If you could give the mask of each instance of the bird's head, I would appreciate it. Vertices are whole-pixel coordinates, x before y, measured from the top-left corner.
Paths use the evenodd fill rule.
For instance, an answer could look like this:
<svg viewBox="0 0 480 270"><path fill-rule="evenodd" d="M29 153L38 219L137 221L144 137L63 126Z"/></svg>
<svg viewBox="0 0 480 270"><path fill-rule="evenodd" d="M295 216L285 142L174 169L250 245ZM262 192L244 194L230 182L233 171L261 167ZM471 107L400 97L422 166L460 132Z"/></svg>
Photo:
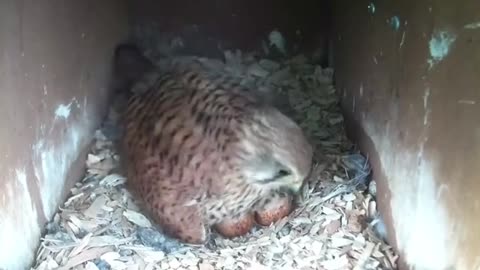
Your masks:
<svg viewBox="0 0 480 270"><path fill-rule="evenodd" d="M302 187L312 168L313 150L312 146L308 141L300 127L292 120L273 108L269 108L259 112L254 118L254 122L245 127L247 139L242 142L250 158L245 160L244 173L248 181L260 187L268 190L277 189L283 189L298 194Z"/></svg>

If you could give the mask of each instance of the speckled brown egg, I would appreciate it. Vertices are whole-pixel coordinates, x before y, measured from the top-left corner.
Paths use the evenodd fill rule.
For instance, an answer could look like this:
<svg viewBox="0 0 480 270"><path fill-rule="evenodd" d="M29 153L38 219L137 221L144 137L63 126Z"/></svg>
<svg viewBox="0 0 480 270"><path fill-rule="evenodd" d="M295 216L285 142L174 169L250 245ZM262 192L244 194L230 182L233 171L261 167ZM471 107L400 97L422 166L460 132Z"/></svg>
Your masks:
<svg viewBox="0 0 480 270"><path fill-rule="evenodd" d="M215 230L223 236L228 238L232 238L245 235L251 230L254 225L255 221L253 214L248 214L239 218L233 219L229 219L225 220L221 223L215 225Z"/></svg>
<svg viewBox="0 0 480 270"><path fill-rule="evenodd" d="M283 196L276 196L271 198L267 200L260 206L258 208L255 212L255 220L257 224L264 226L268 226L273 223L279 220L288 215L293 210L293 206L292 197L288 195Z"/></svg>

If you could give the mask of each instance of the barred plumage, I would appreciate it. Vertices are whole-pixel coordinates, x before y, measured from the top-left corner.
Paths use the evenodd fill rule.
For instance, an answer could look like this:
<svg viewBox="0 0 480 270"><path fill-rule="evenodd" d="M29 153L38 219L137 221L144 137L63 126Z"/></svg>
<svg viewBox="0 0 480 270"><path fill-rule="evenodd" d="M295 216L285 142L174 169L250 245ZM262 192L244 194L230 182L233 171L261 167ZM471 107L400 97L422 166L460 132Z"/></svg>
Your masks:
<svg viewBox="0 0 480 270"><path fill-rule="evenodd" d="M252 215L256 210L261 211L267 199L279 199L278 192L285 190L297 192L310 171L312 156L312 148L297 125L291 120L265 101L259 94L239 84L238 80L207 68L197 61L189 64L173 66L165 71L153 66L135 86L135 92L129 101L125 116L124 152L128 168L128 180L143 200L152 218L169 234L185 242L194 243L204 243L208 238L210 228ZM129 56L117 54L116 58Z"/></svg>

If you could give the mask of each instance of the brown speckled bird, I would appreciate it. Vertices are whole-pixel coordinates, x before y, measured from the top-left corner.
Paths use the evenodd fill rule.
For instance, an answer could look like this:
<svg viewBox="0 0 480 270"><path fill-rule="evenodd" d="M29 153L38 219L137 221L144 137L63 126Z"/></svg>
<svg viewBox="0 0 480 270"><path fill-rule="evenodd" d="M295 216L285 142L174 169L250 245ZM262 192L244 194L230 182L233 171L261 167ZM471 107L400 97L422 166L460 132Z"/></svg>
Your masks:
<svg viewBox="0 0 480 270"><path fill-rule="evenodd" d="M208 240L211 228L216 228L223 236L232 237L241 235L249 231L255 222L262 225L268 225L288 214L292 208L290 196L279 196L285 190L294 195L298 192L311 169L312 157L312 148L297 124L266 102L252 90L241 86L237 80L205 68L198 62L161 71L148 62L134 46L120 45L116 50L115 60L118 69L126 68L123 72L130 72L130 82L142 77L135 85L135 94L130 98L124 119L125 126L123 143L127 166L129 183L141 198L153 220L168 234L184 242L195 244L203 244Z"/></svg>

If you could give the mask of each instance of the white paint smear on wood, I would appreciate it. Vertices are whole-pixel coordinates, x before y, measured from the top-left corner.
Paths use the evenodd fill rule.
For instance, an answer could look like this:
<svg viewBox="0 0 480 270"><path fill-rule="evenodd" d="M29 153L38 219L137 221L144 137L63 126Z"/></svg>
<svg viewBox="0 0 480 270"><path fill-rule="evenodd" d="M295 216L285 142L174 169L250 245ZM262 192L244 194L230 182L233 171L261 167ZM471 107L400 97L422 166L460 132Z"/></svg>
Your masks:
<svg viewBox="0 0 480 270"><path fill-rule="evenodd" d="M41 230L37 222L38 218L37 212L28 189L27 180L27 175L25 169L21 169L13 170L8 173L8 177L14 178L14 181L8 181L0 201L2 207L0 211L0 238L3 242L0 246L0 268L12 270L19 269L27 269L34 257L34 252L32 249L32 245L36 246L39 240Z"/></svg>
<svg viewBox="0 0 480 270"><path fill-rule="evenodd" d="M90 139L88 120L84 114L80 120L73 124L68 121L73 103L78 104L74 97L68 105L60 105L55 112L55 116L52 128L50 132L42 135L32 148L33 152L33 158L34 170L40 189L40 194L44 213L47 218L51 218L56 211L61 199L62 191L64 190L67 175L73 162L77 159L83 146L87 144ZM51 134L56 127L61 127L65 126L65 132L58 132ZM57 136L55 140L51 136ZM83 108L84 112L86 108Z"/></svg>
<svg viewBox="0 0 480 270"><path fill-rule="evenodd" d="M429 42L430 59L428 60L429 68L432 68L436 64L443 60L450 52L451 48L457 37L454 33L444 30L435 30L433 33Z"/></svg>
<svg viewBox="0 0 480 270"><path fill-rule="evenodd" d="M36 181L39 189L38 193L43 207L42 211L47 219L51 219L61 203L62 195L71 165L77 160L82 149L87 145L91 138L91 123L87 113L87 100L85 99L81 107L74 97L69 104L60 104L52 114L51 120L44 123L38 123L37 130L37 140L32 146L31 163L34 171L29 173L25 167L10 172L7 176L16 180L5 179L6 187L0 199L0 238L3 243L0 247L0 269L14 270L19 269L27 269L34 260L35 250L39 242L41 230L38 220L39 214L27 187ZM74 113L79 117L74 121L71 117ZM82 111L74 111L78 108Z"/></svg>
<svg viewBox="0 0 480 270"><path fill-rule="evenodd" d="M424 153L423 146L426 140L420 143L418 151L410 151L400 144L397 136L398 130L387 124L387 128L381 128L373 123L366 122L364 128L372 140L379 155L383 171L387 179L389 188L392 194L391 201L392 216L398 247L405 257L406 262L416 269L445 269L453 265L455 261L456 242L453 238L454 223L449 219L440 192L445 193L448 187L440 188L435 180L435 166L434 161L428 158Z"/></svg>

